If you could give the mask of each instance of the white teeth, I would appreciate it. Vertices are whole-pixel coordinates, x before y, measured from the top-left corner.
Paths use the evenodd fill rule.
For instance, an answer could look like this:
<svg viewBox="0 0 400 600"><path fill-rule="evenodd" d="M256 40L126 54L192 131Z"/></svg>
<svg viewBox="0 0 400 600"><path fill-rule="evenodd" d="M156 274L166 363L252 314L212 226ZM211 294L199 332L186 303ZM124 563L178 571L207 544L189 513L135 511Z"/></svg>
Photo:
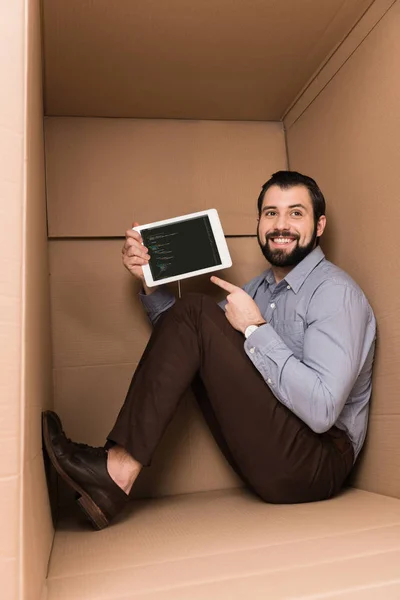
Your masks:
<svg viewBox="0 0 400 600"><path fill-rule="evenodd" d="M273 239L274 243L283 244L287 244L291 242L292 240L289 238L275 238Z"/></svg>

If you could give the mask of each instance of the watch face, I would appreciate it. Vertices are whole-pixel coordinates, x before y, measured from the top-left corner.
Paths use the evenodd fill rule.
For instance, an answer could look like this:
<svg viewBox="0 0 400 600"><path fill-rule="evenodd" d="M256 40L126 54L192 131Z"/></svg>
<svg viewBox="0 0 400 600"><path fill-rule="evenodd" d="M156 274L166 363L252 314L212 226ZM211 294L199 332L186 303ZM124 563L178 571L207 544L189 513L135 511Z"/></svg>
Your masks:
<svg viewBox="0 0 400 600"><path fill-rule="evenodd" d="M259 327L256 325L251 325L247 327L245 331L245 337L247 338Z"/></svg>

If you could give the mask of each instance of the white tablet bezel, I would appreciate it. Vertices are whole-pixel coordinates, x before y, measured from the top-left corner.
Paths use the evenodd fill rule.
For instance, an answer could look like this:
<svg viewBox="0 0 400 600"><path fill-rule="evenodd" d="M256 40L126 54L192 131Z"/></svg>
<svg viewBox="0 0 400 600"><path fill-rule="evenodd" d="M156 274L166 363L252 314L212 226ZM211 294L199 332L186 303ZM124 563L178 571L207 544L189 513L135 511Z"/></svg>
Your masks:
<svg viewBox="0 0 400 600"><path fill-rule="evenodd" d="M162 285L195 276L200 275L227 268L232 267L232 262L220 220L216 209L209 209L194 213L155 222L135 227L132 229L139 232L149 228L161 226L192 219L207 215L209 219L214 237L221 260L221 264L175 276L155 281L152 276L149 264L142 266L145 282L148 287L152 287Z"/></svg>

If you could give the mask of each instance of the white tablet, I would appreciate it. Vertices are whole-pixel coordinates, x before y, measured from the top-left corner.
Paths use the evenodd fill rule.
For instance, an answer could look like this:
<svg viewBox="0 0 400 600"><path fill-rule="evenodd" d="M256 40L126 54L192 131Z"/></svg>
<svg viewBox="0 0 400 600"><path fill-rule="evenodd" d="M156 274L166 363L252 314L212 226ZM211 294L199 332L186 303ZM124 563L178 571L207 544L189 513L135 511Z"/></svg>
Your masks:
<svg viewBox="0 0 400 600"><path fill-rule="evenodd" d="M146 284L150 287L176 281L230 267L232 263L217 210L211 209L132 228L141 234L144 244L148 249L150 257L149 264L142 267Z"/></svg>

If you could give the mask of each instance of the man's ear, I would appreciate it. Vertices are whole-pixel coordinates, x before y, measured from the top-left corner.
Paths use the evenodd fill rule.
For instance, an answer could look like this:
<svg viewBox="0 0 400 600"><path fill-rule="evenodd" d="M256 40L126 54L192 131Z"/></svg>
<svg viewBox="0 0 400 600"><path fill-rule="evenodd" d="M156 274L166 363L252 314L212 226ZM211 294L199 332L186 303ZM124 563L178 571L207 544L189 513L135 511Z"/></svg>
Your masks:
<svg viewBox="0 0 400 600"><path fill-rule="evenodd" d="M326 219L325 215L321 215L318 220L317 229L317 237L323 236L322 235L326 226Z"/></svg>

